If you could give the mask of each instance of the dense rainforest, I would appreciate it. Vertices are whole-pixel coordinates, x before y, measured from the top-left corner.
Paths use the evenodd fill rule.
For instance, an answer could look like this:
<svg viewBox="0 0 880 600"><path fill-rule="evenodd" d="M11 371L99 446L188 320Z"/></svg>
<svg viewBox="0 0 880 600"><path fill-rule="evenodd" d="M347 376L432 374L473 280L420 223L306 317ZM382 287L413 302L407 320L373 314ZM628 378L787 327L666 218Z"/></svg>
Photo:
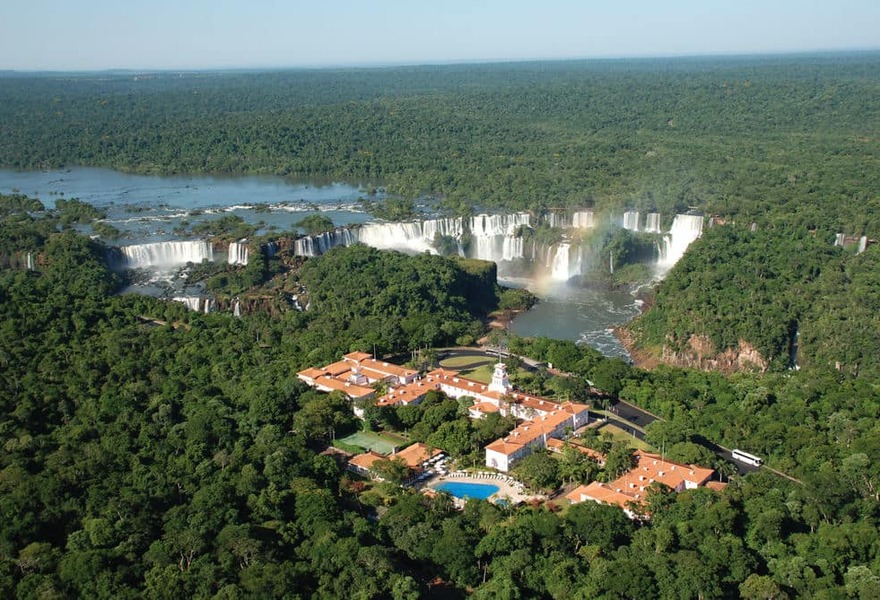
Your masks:
<svg viewBox="0 0 880 600"><path fill-rule="evenodd" d="M438 210L461 214L480 209L545 211L549 208L590 208L607 213L630 209L660 212L666 229L675 213L697 210L736 227L758 226L758 234L720 233L691 249L687 266L660 286L656 310L632 331L635 345L655 359L691 364L783 368L795 362L826 361L857 372L874 372L876 323L855 318L867 312L859 293L872 293L870 258L846 261L819 248L840 233L877 239L880 228L880 143L875 126L880 120L880 54L866 52L790 56L572 61L354 69L161 73L4 74L0 88L0 165L27 169L89 164L142 173L278 174L302 180L333 178L384 187L392 195L384 201L363 200L375 216L408 219L418 213L414 200L431 203ZM643 271L618 273L617 282L644 279ZM787 264L786 257L804 250L803 258ZM115 232L97 224L110 240Z"/></svg>
<svg viewBox="0 0 880 600"><path fill-rule="evenodd" d="M367 491L326 451L332 436L358 427L344 398L306 390L294 376L298 369L328 362L351 350L390 352L469 341L480 335L485 312L506 302L485 265L428 256L409 257L352 246L308 261L294 275L313 301L308 311L245 316L203 315L151 298L118 294L121 278L107 268L106 247L71 230L102 215L79 201L61 201L52 212L22 195L0 199L0 591L4 597L413 598L425 596L503 598L872 598L880 596L880 429L878 248L870 244L864 253L832 246L835 233L878 237L880 56L862 53L820 56L566 62L273 72L1 75L0 80L0 165L28 169L80 164L151 173L272 173L298 178L343 178L385 187L393 197L370 209L383 216L410 216L417 198L435 200L438 210L581 208L659 210L667 227L673 214L694 209L718 217L658 287L651 308L632 328L642 350L660 356L691 351L711 357L728 349L754 348L744 372L728 375L670 367L644 371L568 342L510 339L510 350L548 362L571 375L562 379L541 371L518 382L536 393L572 399L590 382L608 394L638 404L663 418L647 428L648 440L680 461L710 461L704 441L752 450L791 480L765 470L732 480L724 491L652 492L649 522L631 522L615 507L551 502L514 508L470 501L463 511L390 485ZM470 426L455 404L441 399L423 409L374 415L456 455L470 455L501 423ZM243 288L276 274L276 265L266 258L213 275L219 288Z"/></svg>
<svg viewBox="0 0 880 600"><path fill-rule="evenodd" d="M871 245L862 253L832 245L827 236L780 223L754 229L719 225L703 233L658 288L652 308L628 327L636 333L642 348L658 356L663 353L677 361L701 366L702 354L715 362L720 350L731 349L746 359L742 364L727 364L727 370L746 368L780 370L815 365L828 365L877 382L880 371L880 247ZM749 346L758 354L748 354Z"/></svg>
<svg viewBox="0 0 880 600"><path fill-rule="evenodd" d="M456 297L458 285L487 277L482 270L437 257L410 257L352 246L308 261L302 276L315 290L314 311L235 318L227 314L201 314L149 297L117 294L121 279L106 266L106 247L64 228L59 216L19 197L3 202L2 238L27 232L41 258L35 270L4 268L0 273L0 500L0 592L4 597L185 598L416 598L425 596L496 598L694 598L875 597L880 591L878 386L848 372L817 368L777 375L739 374L734 377L669 368L646 372L565 341L511 339L510 348L570 371L572 380L589 379L606 392L638 403L666 418L649 427L650 439L683 461L699 455L701 437L762 451L770 464L801 480L799 484L764 471L733 479L724 491L651 492L649 522L632 522L617 508L588 503L569 507L553 502L515 507L472 501L460 512L443 496L433 499L390 485L370 490L348 476L327 448L331 436L357 427L345 398L308 390L295 378L297 370L372 342L348 325L396 310L392 323L442 323L490 306L490 290L469 300ZM457 402L438 401L417 412L402 410L392 418L412 426L414 436L442 445L454 444ZM571 394L578 386L540 372L528 383L537 392ZM389 298L397 285L414 299Z"/></svg>
<svg viewBox="0 0 880 600"><path fill-rule="evenodd" d="M809 227L858 233L878 231L878 106L874 100L880 93L880 61L876 52L809 56L580 61L260 72L5 75L0 86L0 165L29 169L81 164L152 173L272 173L301 178L331 177L356 181L375 180L400 197L436 196L452 211L468 212L476 205L517 209L576 207L658 209L666 219L691 207L746 222L775 218Z"/></svg>

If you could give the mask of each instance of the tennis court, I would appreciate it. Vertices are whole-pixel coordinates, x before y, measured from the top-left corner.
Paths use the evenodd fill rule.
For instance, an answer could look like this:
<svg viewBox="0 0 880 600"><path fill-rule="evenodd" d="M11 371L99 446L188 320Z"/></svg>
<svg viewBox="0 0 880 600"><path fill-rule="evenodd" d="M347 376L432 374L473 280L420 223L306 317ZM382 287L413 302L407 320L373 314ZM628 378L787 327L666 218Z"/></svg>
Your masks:
<svg viewBox="0 0 880 600"><path fill-rule="evenodd" d="M373 432L359 431L345 438L340 438L339 441L348 444L358 446L365 449L372 450L381 454L390 454L396 446L400 446L401 442L392 438L382 436Z"/></svg>

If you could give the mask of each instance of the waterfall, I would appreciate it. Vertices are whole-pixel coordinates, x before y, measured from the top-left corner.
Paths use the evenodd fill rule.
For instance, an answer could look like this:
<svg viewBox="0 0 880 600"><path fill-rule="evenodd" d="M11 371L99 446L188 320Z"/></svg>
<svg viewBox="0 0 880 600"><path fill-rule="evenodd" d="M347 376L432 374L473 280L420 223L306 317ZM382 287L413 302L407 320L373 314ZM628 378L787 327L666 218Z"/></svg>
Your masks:
<svg viewBox="0 0 880 600"><path fill-rule="evenodd" d="M411 222L369 223L362 226L358 233L358 240L365 244L378 249L393 249L409 252L421 253L427 251L433 251L435 236L439 235L454 238L460 240L463 233L463 226L461 218L444 218Z"/></svg>
<svg viewBox="0 0 880 600"><path fill-rule="evenodd" d="M469 229L474 243L469 257L498 262L507 261L523 257L524 247L523 241L514 235L520 226L530 226L530 215L526 213L517 213L509 215L490 215L482 214L470 218Z"/></svg>
<svg viewBox="0 0 880 600"><path fill-rule="evenodd" d="M267 257L271 257L276 255L280 248L278 242L273 241L266 243L263 247L263 251Z"/></svg>
<svg viewBox="0 0 880 600"><path fill-rule="evenodd" d="M183 296L181 297L173 297L172 299L173 301L182 303L186 305L188 309L198 312L202 306L202 298L197 296Z"/></svg>
<svg viewBox="0 0 880 600"><path fill-rule="evenodd" d="M683 256L688 246L702 234L703 217L695 215L684 215L680 214L675 216L670 232L665 236L663 251L658 265L664 269L670 269Z"/></svg>
<svg viewBox="0 0 880 600"><path fill-rule="evenodd" d="M524 257L524 240L522 237L506 236L503 239L501 260L509 261Z"/></svg>
<svg viewBox="0 0 880 600"><path fill-rule="evenodd" d="M236 317L241 317L241 310L240 301L237 299L235 299L233 305L233 315Z"/></svg>
<svg viewBox="0 0 880 600"><path fill-rule="evenodd" d="M639 216L640 216L638 211L625 211L623 218L623 228L632 231L639 231Z"/></svg>
<svg viewBox="0 0 880 600"><path fill-rule="evenodd" d="M26 269L32 271L36 270L35 269L35 263L34 258L32 253L28 252L26 255Z"/></svg>
<svg viewBox="0 0 880 600"><path fill-rule="evenodd" d="M864 253L867 247L867 236L861 236L859 239L858 247L857 252L859 253Z"/></svg>
<svg viewBox="0 0 880 600"><path fill-rule="evenodd" d="M530 226L530 215L527 213L515 213L508 215L493 215L481 214L470 218L469 227L470 233L476 237L481 237L505 235L512 235L519 226Z"/></svg>
<svg viewBox="0 0 880 600"><path fill-rule="evenodd" d="M845 234L841 233L837 233L839 234L836 234L835 239L834 246L844 247L845 243Z"/></svg>
<svg viewBox="0 0 880 600"><path fill-rule="evenodd" d="M568 219L566 214L562 213L554 212L550 212L546 214L545 219L547 224L552 228L568 228L572 226Z"/></svg>
<svg viewBox="0 0 880 600"><path fill-rule="evenodd" d="M790 336L789 345L789 364L788 366L790 370L800 370L800 366L798 364L799 336L799 325L795 323L793 334Z"/></svg>
<svg viewBox="0 0 880 600"><path fill-rule="evenodd" d="M202 240L197 241L171 241L134 245L119 247L111 256L111 264L113 268L118 270L149 267L169 267L182 266L189 262L199 263L204 260L213 261L213 250L210 242Z"/></svg>
<svg viewBox="0 0 880 600"><path fill-rule="evenodd" d="M572 227L579 228L592 228L595 226L594 221L594 216L592 211L578 211L572 214Z"/></svg>
<svg viewBox="0 0 880 600"><path fill-rule="evenodd" d="M318 256L335 247L352 245L358 241L356 236L350 229L337 229L337 230L316 235L303 237L296 240L294 244L294 255L298 256L313 257Z"/></svg>
<svg viewBox="0 0 880 600"><path fill-rule="evenodd" d="M609 266L610 274L614 274L613 252L614 251L609 251Z"/></svg>
<svg viewBox="0 0 880 600"><path fill-rule="evenodd" d="M437 235L452 238L460 242L466 231L470 232L474 244L469 253L469 257L498 262L523 257L523 241L514 235L519 227L531 225L529 213L517 213L509 215L478 215L466 221L461 218L443 218L409 222L368 223L356 229L341 229L295 240L294 255L311 257L320 255L333 247L350 245L359 242L378 249L392 249L415 253L434 251L434 240Z"/></svg>
<svg viewBox="0 0 880 600"><path fill-rule="evenodd" d="M242 239L237 242L233 242L229 244L228 255L228 264L233 265L248 265L248 248L246 239Z"/></svg>
<svg viewBox="0 0 880 600"><path fill-rule="evenodd" d="M660 213L648 213L646 216L645 228L645 232L650 233L661 233L661 228Z"/></svg>
<svg viewBox="0 0 880 600"><path fill-rule="evenodd" d="M550 267L551 277L554 281L567 281L570 277L570 244L566 243L557 244Z"/></svg>

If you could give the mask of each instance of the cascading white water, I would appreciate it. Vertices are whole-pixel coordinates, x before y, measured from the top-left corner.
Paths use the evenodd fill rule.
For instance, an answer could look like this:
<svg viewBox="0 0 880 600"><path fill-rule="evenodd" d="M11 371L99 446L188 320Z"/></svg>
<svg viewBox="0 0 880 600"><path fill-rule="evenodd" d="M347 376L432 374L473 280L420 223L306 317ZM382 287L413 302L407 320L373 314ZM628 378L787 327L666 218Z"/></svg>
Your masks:
<svg viewBox="0 0 880 600"><path fill-rule="evenodd" d="M703 216L693 215L684 215L680 214L675 216L670 232L666 235L661 256L657 266L664 270L669 270L683 256L688 246L702 234Z"/></svg>
<svg viewBox="0 0 880 600"><path fill-rule="evenodd" d="M553 257L552 263L550 266L551 278L556 281L567 281L570 276L570 259L569 255L570 251L570 245L566 243L557 244Z"/></svg>
<svg viewBox="0 0 880 600"><path fill-rule="evenodd" d="M375 248L382 249L394 249L419 253L427 251L433 251L435 237L439 235L449 237L460 240L463 233L462 219L458 218L445 218L443 219L431 219L423 221L383 223L369 223L362 226L358 232L358 241Z"/></svg>
<svg viewBox="0 0 880 600"><path fill-rule="evenodd" d="M229 244L228 255L228 264L233 265L248 265L248 248L246 239L242 239L237 242L233 242Z"/></svg>
<svg viewBox="0 0 880 600"><path fill-rule="evenodd" d="M516 213L509 215L478 215L470 218L469 229L473 239L473 244L468 257L497 262L507 261L522 257L524 248L522 241L514 235L521 226L530 226L530 215L526 213Z"/></svg>
<svg viewBox="0 0 880 600"><path fill-rule="evenodd" d="M839 234L836 234L835 239L834 246L844 247L845 243L845 234L841 233L837 233Z"/></svg>
<svg viewBox="0 0 880 600"><path fill-rule="evenodd" d="M441 219L430 219L422 222L423 237L432 240L438 235L452 237L459 239L463 233L463 220L460 218L445 218Z"/></svg>
<svg viewBox="0 0 880 600"><path fill-rule="evenodd" d="M508 215L495 215L481 214L470 218L469 229L472 235L476 237L485 237L511 235L521 226L530 226L530 215L527 213L515 213Z"/></svg>
<svg viewBox="0 0 880 600"><path fill-rule="evenodd" d="M632 231L639 231L639 216L640 216L638 211L626 211L623 216L623 228Z"/></svg>
<svg viewBox="0 0 880 600"><path fill-rule="evenodd" d="M547 225L552 228L561 228L565 229L572 226L566 214L557 212L548 212L545 218Z"/></svg>
<svg viewBox="0 0 880 600"><path fill-rule="evenodd" d="M201 310L202 304L202 298L197 296L186 296L184 297L173 297L172 300L178 302L185 304L189 309L197 312Z"/></svg>
<svg viewBox="0 0 880 600"><path fill-rule="evenodd" d="M241 317L241 311L240 302L237 298L233 304L233 315L236 317Z"/></svg>
<svg viewBox="0 0 880 600"><path fill-rule="evenodd" d="M579 228L592 228L595 226L594 221L594 216L592 211L578 211L572 214L572 227Z"/></svg>
<svg viewBox="0 0 880 600"><path fill-rule="evenodd" d="M506 236L503 239L502 256L502 260L507 261L514 260L518 258L522 258L524 254L524 240L522 237Z"/></svg>
<svg viewBox="0 0 880 600"><path fill-rule="evenodd" d="M36 270L35 269L35 262L32 253L28 252L26 256L26 269L32 271Z"/></svg>
<svg viewBox="0 0 880 600"><path fill-rule="evenodd" d="M660 213L648 213L646 216L645 226L644 231L648 233L661 233L661 228Z"/></svg>
<svg viewBox="0 0 880 600"><path fill-rule="evenodd" d="M311 236L307 236L296 240L294 244L294 255L298 256L311 257L320 256L332 248L342 246L350 246L358 241L356 236L348 229L338 229L333 231Z"/></svg>
<svg viewBox="0 0 880 600"><path fill-rule="evenodd" d="M210 242L202 240L194 241L173 241L125 246L118 248L118 253L111 261L113 268L120 270L125 269L152 267L166 268L184 265L189 262L199 263L204 260L213 261L213 250Z"/></svg>

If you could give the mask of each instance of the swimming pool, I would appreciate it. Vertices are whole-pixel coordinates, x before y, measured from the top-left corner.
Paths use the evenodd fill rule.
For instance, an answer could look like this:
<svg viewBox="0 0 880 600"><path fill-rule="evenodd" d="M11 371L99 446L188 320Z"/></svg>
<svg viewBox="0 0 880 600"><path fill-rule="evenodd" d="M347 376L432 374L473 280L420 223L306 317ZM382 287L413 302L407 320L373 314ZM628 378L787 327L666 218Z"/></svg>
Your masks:
<svg viewBox="0 0 880 600"><path fill-rule="evenodd" d="M491 496L499 491L499 487L495 485L458 482L445 482L435 486L434 489L448 493L460 499L473 498L484 500Z"/></svg>

